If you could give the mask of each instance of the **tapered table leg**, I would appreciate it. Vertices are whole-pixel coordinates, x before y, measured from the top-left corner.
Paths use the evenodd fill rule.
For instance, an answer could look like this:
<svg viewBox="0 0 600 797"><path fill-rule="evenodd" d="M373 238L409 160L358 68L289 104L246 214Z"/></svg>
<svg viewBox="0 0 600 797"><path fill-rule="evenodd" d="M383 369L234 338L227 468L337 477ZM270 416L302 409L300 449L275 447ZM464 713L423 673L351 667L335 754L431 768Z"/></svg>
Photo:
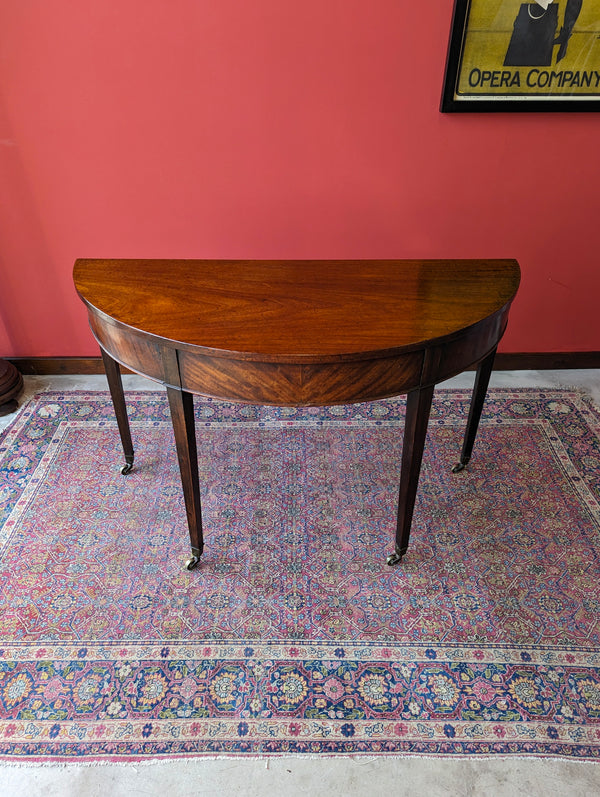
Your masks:
<svg viewBox="0 0 600 797"><path fill-rule="evenodd" d="M408 547L411 526L429 417L434 391L434 386L415 390L408 394L402 454L399 494L395 552L387 558L387 563L392 566L400 562Z"/></svg>
<svg viewBox="0 0 600 797"><path fill-rule="evenodd" d="M496 350L495 349L481 361L478 367L470 407L466 430L459 462L453 466L452 472L457 473L464 469L471 457L473 447L477 433L484 403L493 367Z"/></svg>
<svg viewBox="0 0 600 797"><path fill-rule="evenodd" d="M186 510L191 546L191 558L186 561L187 570L193 569L198 563L203 550L203 538L201 506L193 400L193 394L175 388L167 387L167 391L172 419Z"/></svg>
<svg viewBox="0 0 600 797"><path fill-rule="evenodd" d="M120 366L108 353L101 349L102 357L117 421L125 458L125 465L122 466L121 471L123 475L128 474L133 469L134 453L121 376Z"/></svg>

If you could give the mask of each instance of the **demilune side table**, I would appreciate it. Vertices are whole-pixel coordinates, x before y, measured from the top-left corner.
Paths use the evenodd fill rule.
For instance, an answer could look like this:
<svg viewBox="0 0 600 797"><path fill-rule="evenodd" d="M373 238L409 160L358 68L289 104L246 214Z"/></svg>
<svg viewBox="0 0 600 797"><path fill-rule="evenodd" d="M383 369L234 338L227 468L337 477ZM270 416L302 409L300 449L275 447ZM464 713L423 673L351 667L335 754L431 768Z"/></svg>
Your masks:
<svg viewBox="0 0 600 797"><path fill-rule="evenodd" d="M166 386L176 443L192 553L185 566L195 568L204 549L193 401L193 393L230 401L289 406L316 406L364 402L407 393L399 491L395 549L386 562L397 565L407 549L429 416L435 385L477 364L477 371L461 456L453 471L462 470L470 459L496 351L507 324L509 310L521 277L516 260L354 260L286 261L78 259L73 270L75 286L88 311L91 329L101 349L125 456L124 475L132 471L134 456L119 363Z"/></svg>

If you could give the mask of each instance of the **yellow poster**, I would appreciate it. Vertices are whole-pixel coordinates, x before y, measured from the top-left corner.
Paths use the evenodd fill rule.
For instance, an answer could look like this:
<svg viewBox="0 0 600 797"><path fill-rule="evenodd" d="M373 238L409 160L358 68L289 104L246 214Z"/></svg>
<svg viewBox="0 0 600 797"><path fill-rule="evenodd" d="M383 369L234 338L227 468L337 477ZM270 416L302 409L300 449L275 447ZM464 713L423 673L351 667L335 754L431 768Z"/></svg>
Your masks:
<svg viewBox="0 0 600 797"><path fill-rule="evenodd" d="M575 102L600 100L600 0L487 0L457 0L445 91L445 97L453 102L491 100L549 101L566 100Z"/></svg>

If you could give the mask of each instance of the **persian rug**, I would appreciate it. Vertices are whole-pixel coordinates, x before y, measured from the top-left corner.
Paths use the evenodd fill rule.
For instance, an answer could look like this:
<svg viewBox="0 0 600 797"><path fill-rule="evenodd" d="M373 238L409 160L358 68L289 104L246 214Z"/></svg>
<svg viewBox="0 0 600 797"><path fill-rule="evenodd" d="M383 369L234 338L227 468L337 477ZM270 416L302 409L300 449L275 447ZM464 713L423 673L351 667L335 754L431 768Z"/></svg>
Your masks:
<svg viewBox="0 0 600 797"><path fill-rule="evenodd" d="M203 755L308 755L551 756L598 760L600 747L600 412L575 390L493 390L489 393L471 464L460 474L450 472L460 450L470 392L437 390L430 424L409 550L401 565L390 569L384 560L393 547L404 408L403 399L329 408L267 408L196 399L206 549L199 568L189 572L182 565L190 549L167 400L160 391L127 395L136 452L134 472L121 476L122 453L109 395L95 392L42 393L26 405L0 439L0 759L6 762L135 761Z"/></svg>

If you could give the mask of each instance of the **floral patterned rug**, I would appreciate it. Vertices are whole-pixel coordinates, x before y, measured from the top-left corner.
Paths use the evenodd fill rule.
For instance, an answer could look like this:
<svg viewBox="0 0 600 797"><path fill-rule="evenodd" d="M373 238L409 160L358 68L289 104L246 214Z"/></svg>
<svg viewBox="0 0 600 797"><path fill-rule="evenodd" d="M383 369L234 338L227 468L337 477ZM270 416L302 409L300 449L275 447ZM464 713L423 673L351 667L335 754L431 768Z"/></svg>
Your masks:
<svg viewBox="0 0 600 797"><path fill-rule="evenodd" d="M197 399L196 408L206 547L200 567L187 572L188 536L167 404L164 393L134 393L127 396L137 457L133 473L121 476L122 455L109 394L93 392L43 393L31 400L0 439L0 759L13 762L134 761L202 755L361 754L464 756L520 755L600 758L600 412L582 395L574 391L490 390L471 464L460 474L450 472L460 449L470 396L466 391L436 391L409 550L401 565L392 569L384 562L393 545L404 406L402 398L344 407L298 409L254 407Z"/></svg>

